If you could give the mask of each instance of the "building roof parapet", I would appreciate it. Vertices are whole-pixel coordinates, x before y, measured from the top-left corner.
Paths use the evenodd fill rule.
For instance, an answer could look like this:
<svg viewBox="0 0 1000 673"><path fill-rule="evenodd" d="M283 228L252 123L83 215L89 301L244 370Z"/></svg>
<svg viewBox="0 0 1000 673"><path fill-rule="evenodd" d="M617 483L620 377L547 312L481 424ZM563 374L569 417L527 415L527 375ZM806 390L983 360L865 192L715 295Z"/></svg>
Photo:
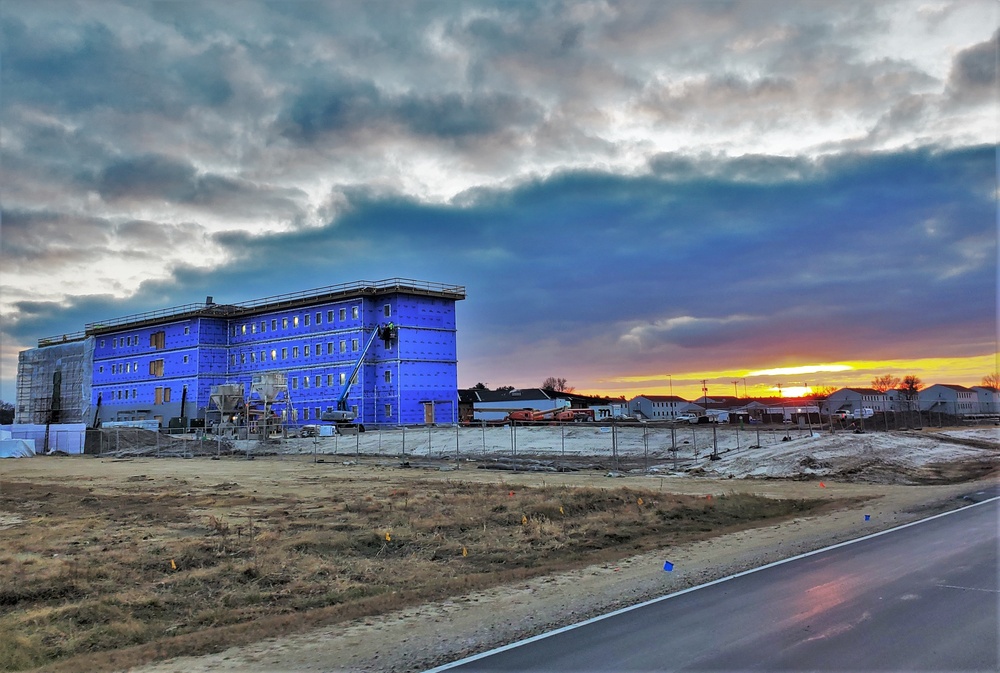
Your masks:
<svg viewBox="0 0 1000 673"><path fill-rule="evenodd" d="M63 334L42 338L38 340L38 347L44 347L85 340L88 335L85 331L78 331L76 332Z"/></svg>
<svg viewBox="0 0 1000 673"><path fill-rule="evenodd" d="M209 296L205 303L194 303L135 314L86 324L83 332L39 339L39 346L51 345L69 340L81 339L93 335L111 333L126 327L137 327L194 317L208 317L229 318L256 314L264 311L310 305L329 300L403 292L462 301L466 297L465 286L402 278L391 278L375 281L363 280L326 286L309 290L271 296L238 304L215 304Z"/></svg>

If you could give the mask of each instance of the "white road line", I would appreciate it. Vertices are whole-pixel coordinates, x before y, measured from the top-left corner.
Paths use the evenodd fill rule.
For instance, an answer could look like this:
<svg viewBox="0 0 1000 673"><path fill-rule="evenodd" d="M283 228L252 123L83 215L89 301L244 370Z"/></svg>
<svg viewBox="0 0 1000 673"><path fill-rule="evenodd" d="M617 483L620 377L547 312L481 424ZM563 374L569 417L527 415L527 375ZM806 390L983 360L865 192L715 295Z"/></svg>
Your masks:
<svg viewBox="0 0 1000 673"><path fill-rule="evenodd" d="M895 527L798 555L734 574L624 608L506 645L425 671L424 673L438 673L553 636L666 600L717 584L797 560L867 540L950 515L975 507L999 501L1000 496L989 499Z"/></svg>

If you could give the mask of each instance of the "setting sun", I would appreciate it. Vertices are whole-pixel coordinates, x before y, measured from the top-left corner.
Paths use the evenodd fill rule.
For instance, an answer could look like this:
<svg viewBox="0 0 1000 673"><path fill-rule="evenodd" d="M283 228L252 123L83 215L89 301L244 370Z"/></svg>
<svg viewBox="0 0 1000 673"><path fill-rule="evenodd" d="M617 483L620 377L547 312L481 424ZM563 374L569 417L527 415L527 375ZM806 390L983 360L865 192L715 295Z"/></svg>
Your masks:
<svg viewBox="0 0 1000 673"><path fill-rule="evenodd" d="M786 387L776 386L770 389L778 393L781 397L790 398L794 398L803 397L812 393L813 391L811 386L792 386Z"/></svg>

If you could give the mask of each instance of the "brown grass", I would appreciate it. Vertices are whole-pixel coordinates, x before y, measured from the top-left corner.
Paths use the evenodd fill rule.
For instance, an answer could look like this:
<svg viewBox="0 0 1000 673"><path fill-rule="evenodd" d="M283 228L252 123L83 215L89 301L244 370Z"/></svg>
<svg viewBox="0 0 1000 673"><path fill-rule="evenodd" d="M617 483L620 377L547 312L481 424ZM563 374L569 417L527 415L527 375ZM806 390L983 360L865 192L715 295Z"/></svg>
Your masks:
<svg viewBox="0 0 1000 673"><path fill-rule="evenodd" d="M322 624L387 612L401 607L599 561L605 561L816 509L820 500L775 500L737 493L710 499L625 488L511 487L504 484L427 481L331 481L326 497L258 495L231 483L200 487L142 483L125 488L90 489L23 482L0 482L0 510L18 515L24 522L0 532L0 632L17 636L0 639L0 670L97 670L122 667L169 656L204 653Z"/></svg>

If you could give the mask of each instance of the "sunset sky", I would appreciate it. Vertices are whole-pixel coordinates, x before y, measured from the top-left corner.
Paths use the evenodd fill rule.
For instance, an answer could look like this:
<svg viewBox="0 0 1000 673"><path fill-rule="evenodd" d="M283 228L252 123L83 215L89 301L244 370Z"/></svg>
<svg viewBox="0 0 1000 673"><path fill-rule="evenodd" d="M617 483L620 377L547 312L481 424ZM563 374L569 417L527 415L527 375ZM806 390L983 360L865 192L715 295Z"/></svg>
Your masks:
<svg viewBox="0 0 1000 673"><path fill-rule="evenodd" d="M994 0L703 2L659 0L536 2L5 2L0 17L0 174L3 186L0 243L0 399L14 402L17 353L44 337L81 330L84 323L206 299L231 303L338 283L399 277L465 285L468 298L458 305L459 385L536 387L548 376L563 377L581 393L700 395L704 378L710 394L766 395L803 386L867 385L876 374L917 375L926 383L975 384L997 368L998 6Z"/></svg>

